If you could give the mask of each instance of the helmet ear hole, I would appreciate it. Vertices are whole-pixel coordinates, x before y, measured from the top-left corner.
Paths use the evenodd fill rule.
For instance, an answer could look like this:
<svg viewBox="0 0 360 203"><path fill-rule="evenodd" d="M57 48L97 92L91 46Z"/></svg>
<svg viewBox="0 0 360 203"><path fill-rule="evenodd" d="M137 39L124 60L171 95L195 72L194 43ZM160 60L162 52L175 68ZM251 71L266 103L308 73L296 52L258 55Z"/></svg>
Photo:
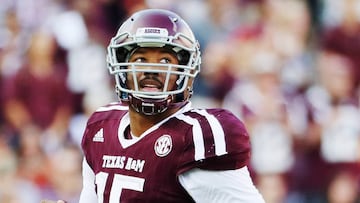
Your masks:
<svg viewBox="0 0 360 203"><path fill-rule="evenodd" d="M124 48L117 48L115 52L116 52L116 58L117 62L126 62L126 57L128 53L128 52L129 51Z"/></svg>
<svg viewBox="0 0 360 203"><path fill-rule="evenodd" d="M188 51L182 50L178 52L177 55L179 61L179 65L187 65L189 61L190 57L190 53Z"/></svg>

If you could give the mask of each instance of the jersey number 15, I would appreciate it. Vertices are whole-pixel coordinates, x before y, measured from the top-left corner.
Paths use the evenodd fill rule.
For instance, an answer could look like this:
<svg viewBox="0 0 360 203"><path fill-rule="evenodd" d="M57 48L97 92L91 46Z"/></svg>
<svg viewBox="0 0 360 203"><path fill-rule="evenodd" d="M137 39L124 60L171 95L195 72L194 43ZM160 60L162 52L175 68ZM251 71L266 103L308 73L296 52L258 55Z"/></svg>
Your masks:
<svg viewBox="0 0 360 203"><path fill-rule="evenodd" d="M122 190L123 189L128 189L136 191L143 192L143 190L145 179L137 177L128 176L119 174L115 174L111 188L109 202L120 202L120 198ZM108 173L102 172L101 172L96 175L96 180L95 182L97 186L97 190L98 200L99 203L103 203L103 196L108 176Z"/></svg>

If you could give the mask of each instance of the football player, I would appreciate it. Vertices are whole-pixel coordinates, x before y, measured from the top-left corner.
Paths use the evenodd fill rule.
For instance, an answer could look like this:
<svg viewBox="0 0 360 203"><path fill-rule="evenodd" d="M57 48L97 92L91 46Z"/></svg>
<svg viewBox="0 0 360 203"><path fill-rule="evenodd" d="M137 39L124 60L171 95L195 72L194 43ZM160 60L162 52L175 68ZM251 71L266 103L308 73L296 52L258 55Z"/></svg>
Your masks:
<svg viewBox="0 0 360 203"><path fill-rule="evenodd" d="M100 108L89 118L82 142L84 155L83 166L83 188L80 199L81 203L157 202L183 202L239 202L264 203L263 198L254 185L247 167L250 154L249 136L242 122L231 113L222 109L194 109L189 100L192 94L194 78L199 74L201 61L199 45L187 23L175 13L166 10L148 9L137 12L124 22L109 44L107 60L110 73L115 76L116 90L121 102L108 105Z"/></svg>

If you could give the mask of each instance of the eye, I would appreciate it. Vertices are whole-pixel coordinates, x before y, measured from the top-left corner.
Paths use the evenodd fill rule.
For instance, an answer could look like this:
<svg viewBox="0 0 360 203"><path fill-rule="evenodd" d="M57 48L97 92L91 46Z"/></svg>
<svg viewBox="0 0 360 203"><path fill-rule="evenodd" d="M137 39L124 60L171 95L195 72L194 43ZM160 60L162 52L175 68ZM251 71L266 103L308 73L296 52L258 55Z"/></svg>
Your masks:
<svg viewBox="0 0 360 203"><path fill-rule="evenodd" d="M163 58L160 60L160 64L161 63L167 64L172 62L172 60L168 58Z"/></svg>
<svg viewBox="0 0 360 203"><path fill-rule="evenodd" d="M133 59L132 62L141 63L143 63L147 60L143 57L137 57Z"/></svg>

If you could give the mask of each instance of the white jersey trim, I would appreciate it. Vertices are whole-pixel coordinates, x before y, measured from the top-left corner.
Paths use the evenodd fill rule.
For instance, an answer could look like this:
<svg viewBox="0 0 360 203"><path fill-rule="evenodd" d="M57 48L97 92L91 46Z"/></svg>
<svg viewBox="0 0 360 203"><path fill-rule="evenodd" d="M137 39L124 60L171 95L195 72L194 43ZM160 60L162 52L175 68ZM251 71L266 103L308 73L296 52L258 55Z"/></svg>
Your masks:
<svg viewBox="0 0 360 203"><path fill-rule="evenodd" d="M205 116L207 120L208 120L213 134L215 145L215 154L219 156L226 154L227 154L225 136L224 131L218 119L216 119L214 115L209 114L206 110L194 110L194 112L201 114L199 115Z"/></svg>
<svg viewBox="0 0 360 203"><path fill-rule="evenodd" d="M130 125L130 120L129 113L126 113L121 120L118 129L118 138L123 148L126 148L134 144L140 140L148 134L156 130L157 129L164 123L170 119L191 109L191 102L190 102L182 108L177 112L161 121L150 128L148 129L143 133L136 139L125 139L124 134L126 127Z"/></svg>
<svg viewBox="0 0 360 203"><path fill-rule="evenodd" d="M193 135L193 139L195 151L195 158L193 158L197 161L205 158L205 149L204 144L203 133L200 125L197 119L195 119L189 116L185 116L184 114L181 114L176 117L181 120L182 120L187 123L191 125L192 125Z"/></svg>
<svg viewBox="0 0 360 203"><path fill-rule="evenodd" d="M114 105L112 106L104 106L97 109L96 112L102 112L114 110L121 110L125 111L123 110L128 110L128 106Z"/></svg>

